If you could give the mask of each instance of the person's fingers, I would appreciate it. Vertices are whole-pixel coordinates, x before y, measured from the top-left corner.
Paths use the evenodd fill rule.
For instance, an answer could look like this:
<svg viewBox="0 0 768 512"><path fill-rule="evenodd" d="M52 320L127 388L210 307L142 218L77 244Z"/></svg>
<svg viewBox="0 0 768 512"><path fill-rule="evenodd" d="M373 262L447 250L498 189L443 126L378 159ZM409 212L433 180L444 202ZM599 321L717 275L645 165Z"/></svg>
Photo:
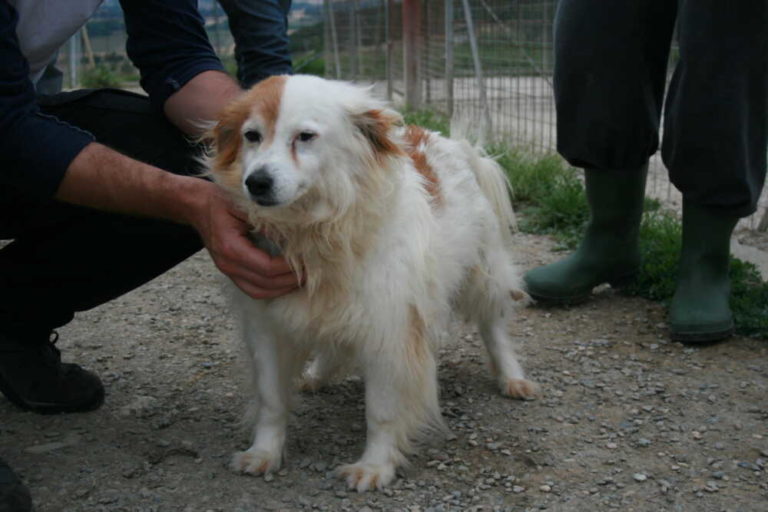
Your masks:
<svg viewBox="0 0 768 512"><path fill-rule="evenodd" d="M221 259L227 261L231 266L226 273L236 273L247 279L254 279L258 277L266 279L273 279L280 283L279 287L287 286L291 278L295 284L297 280L296 274L285 259L279 256L272 257L264 251L252 245L245 236L232 238L227 245L221 248L219 255Z"/></svg>
<svg viewBox="0 0 768 512"><path fill-rule="evenodd" d="M295 290L296 286L274 289L267 289L258 287L247 281L233 279L233 281L238 288L253 299L265 299L276 298L280 296L285 295Z"/></svg>

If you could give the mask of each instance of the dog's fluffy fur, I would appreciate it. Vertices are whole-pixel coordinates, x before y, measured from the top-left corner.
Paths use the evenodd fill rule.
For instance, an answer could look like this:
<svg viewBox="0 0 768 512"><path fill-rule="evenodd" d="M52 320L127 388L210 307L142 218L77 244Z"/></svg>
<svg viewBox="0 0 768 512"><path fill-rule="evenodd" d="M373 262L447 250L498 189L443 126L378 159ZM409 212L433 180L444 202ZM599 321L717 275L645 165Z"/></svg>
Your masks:
<svg viewBox="0 0 768 512"><path fill-rule="evenodd" d="M215 181L228 191L246 214L255 232L270 238L304 280L303 288L277 299L256 301L236 290L235 295L255 390L250 398L254 421L253 446L233 456L232 467L253 475L273 471L281 465L290 400L297 382L314 389L340 372L355 367L365 381L367 444L361 459L338 470L351 487L360 491L388 485L418 434L443 427L438 401L435 348L454 308L476 323L490 356L491 367L503 395L527 399L535 393L535 384L525 379L506 330L515 302L525 299L510 251L513 214L504 175L498 165L465 142L455 141L417 127L403 127L401 117L371 96L369 88L307 76L268 78L227 107L211 132L212 152L207 162Z"/></svg>

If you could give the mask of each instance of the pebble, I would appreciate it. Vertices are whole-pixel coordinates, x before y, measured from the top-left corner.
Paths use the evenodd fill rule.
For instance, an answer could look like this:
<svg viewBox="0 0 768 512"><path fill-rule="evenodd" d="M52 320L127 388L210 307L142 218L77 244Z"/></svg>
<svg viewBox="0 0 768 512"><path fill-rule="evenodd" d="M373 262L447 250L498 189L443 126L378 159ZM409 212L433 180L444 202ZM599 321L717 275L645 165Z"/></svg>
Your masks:
<svg viewBox="0 0 768 512"><path fill-rule="evenodd" d="M635 480L639 482L643 482L647 480L647 476L643 473L635 473L633 476L634 480Z"/></svg>

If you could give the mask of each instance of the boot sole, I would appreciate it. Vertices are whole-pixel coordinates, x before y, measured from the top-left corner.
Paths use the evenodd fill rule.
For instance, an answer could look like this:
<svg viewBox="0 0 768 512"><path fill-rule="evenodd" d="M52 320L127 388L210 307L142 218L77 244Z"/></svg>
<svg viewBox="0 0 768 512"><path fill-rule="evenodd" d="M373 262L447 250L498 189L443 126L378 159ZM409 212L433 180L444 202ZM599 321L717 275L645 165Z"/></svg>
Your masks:
<svg viewBox="0 0 768 512"><path fill-rule="evenodd" d="M589 291L581 294L565 297L554 297L541 295L529 290L526 291L532 298L543 305L560 306L581 304L587 301L591 298L593 289L602 284L608 284L615 289L620 289L629 285L635 280L638 272L599 282L591 287Z"/></svg>
<svg viewBox="0 0 768 512"><path fill-rule="evenodd" d="M676 330L670 326L670 337L672 341L677 341L686 344L704 344L711 343L723 340L733 335L736 328L732 324L730 327L722 329L703 332Z"/></svg>
<svg viewBox="0 0 768 512"><path fill-rule="evenodd" d="M85 412L91 411L97 409L103 404L105 396L103 388L99 390L93 398L89 400L72 404L63 404L27 401L20 397L4 378L0 375L0 389L7 399L19 408L41 414L57 414L62 413Z"/></svg>

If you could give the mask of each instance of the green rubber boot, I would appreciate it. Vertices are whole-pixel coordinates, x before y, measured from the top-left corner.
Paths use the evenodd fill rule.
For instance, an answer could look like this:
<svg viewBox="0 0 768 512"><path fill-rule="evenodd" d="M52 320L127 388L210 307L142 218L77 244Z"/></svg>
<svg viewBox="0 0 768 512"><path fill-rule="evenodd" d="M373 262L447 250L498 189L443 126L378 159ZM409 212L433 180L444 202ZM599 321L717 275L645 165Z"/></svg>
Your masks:
<svg viewBox="0 0 768 512"><path fill-rule="evenodd" d="M729 306L730 290L730 281L728 276L731 234L738 220L736 216L724 215L720 212L683 201L683 236L677 287L670 306L669 315L670 336L673 340L689 343L703 343L717 341L732 335L734 328L733 316Z"/></svg>
<svg viewBox="0 0 768 512"><path fill-rule="evenodd" d="M534 269L524 276L528 293L539 302L546 304L571 304L586 300L595 286L608 282L613 286L620 286L633 278L641 264L638 243L640 223L643 209L647 164L639 168L627 171L601 171L585 169L586 193L591 215L585 234L576 251L567 257L555 263Z"/></svg>

